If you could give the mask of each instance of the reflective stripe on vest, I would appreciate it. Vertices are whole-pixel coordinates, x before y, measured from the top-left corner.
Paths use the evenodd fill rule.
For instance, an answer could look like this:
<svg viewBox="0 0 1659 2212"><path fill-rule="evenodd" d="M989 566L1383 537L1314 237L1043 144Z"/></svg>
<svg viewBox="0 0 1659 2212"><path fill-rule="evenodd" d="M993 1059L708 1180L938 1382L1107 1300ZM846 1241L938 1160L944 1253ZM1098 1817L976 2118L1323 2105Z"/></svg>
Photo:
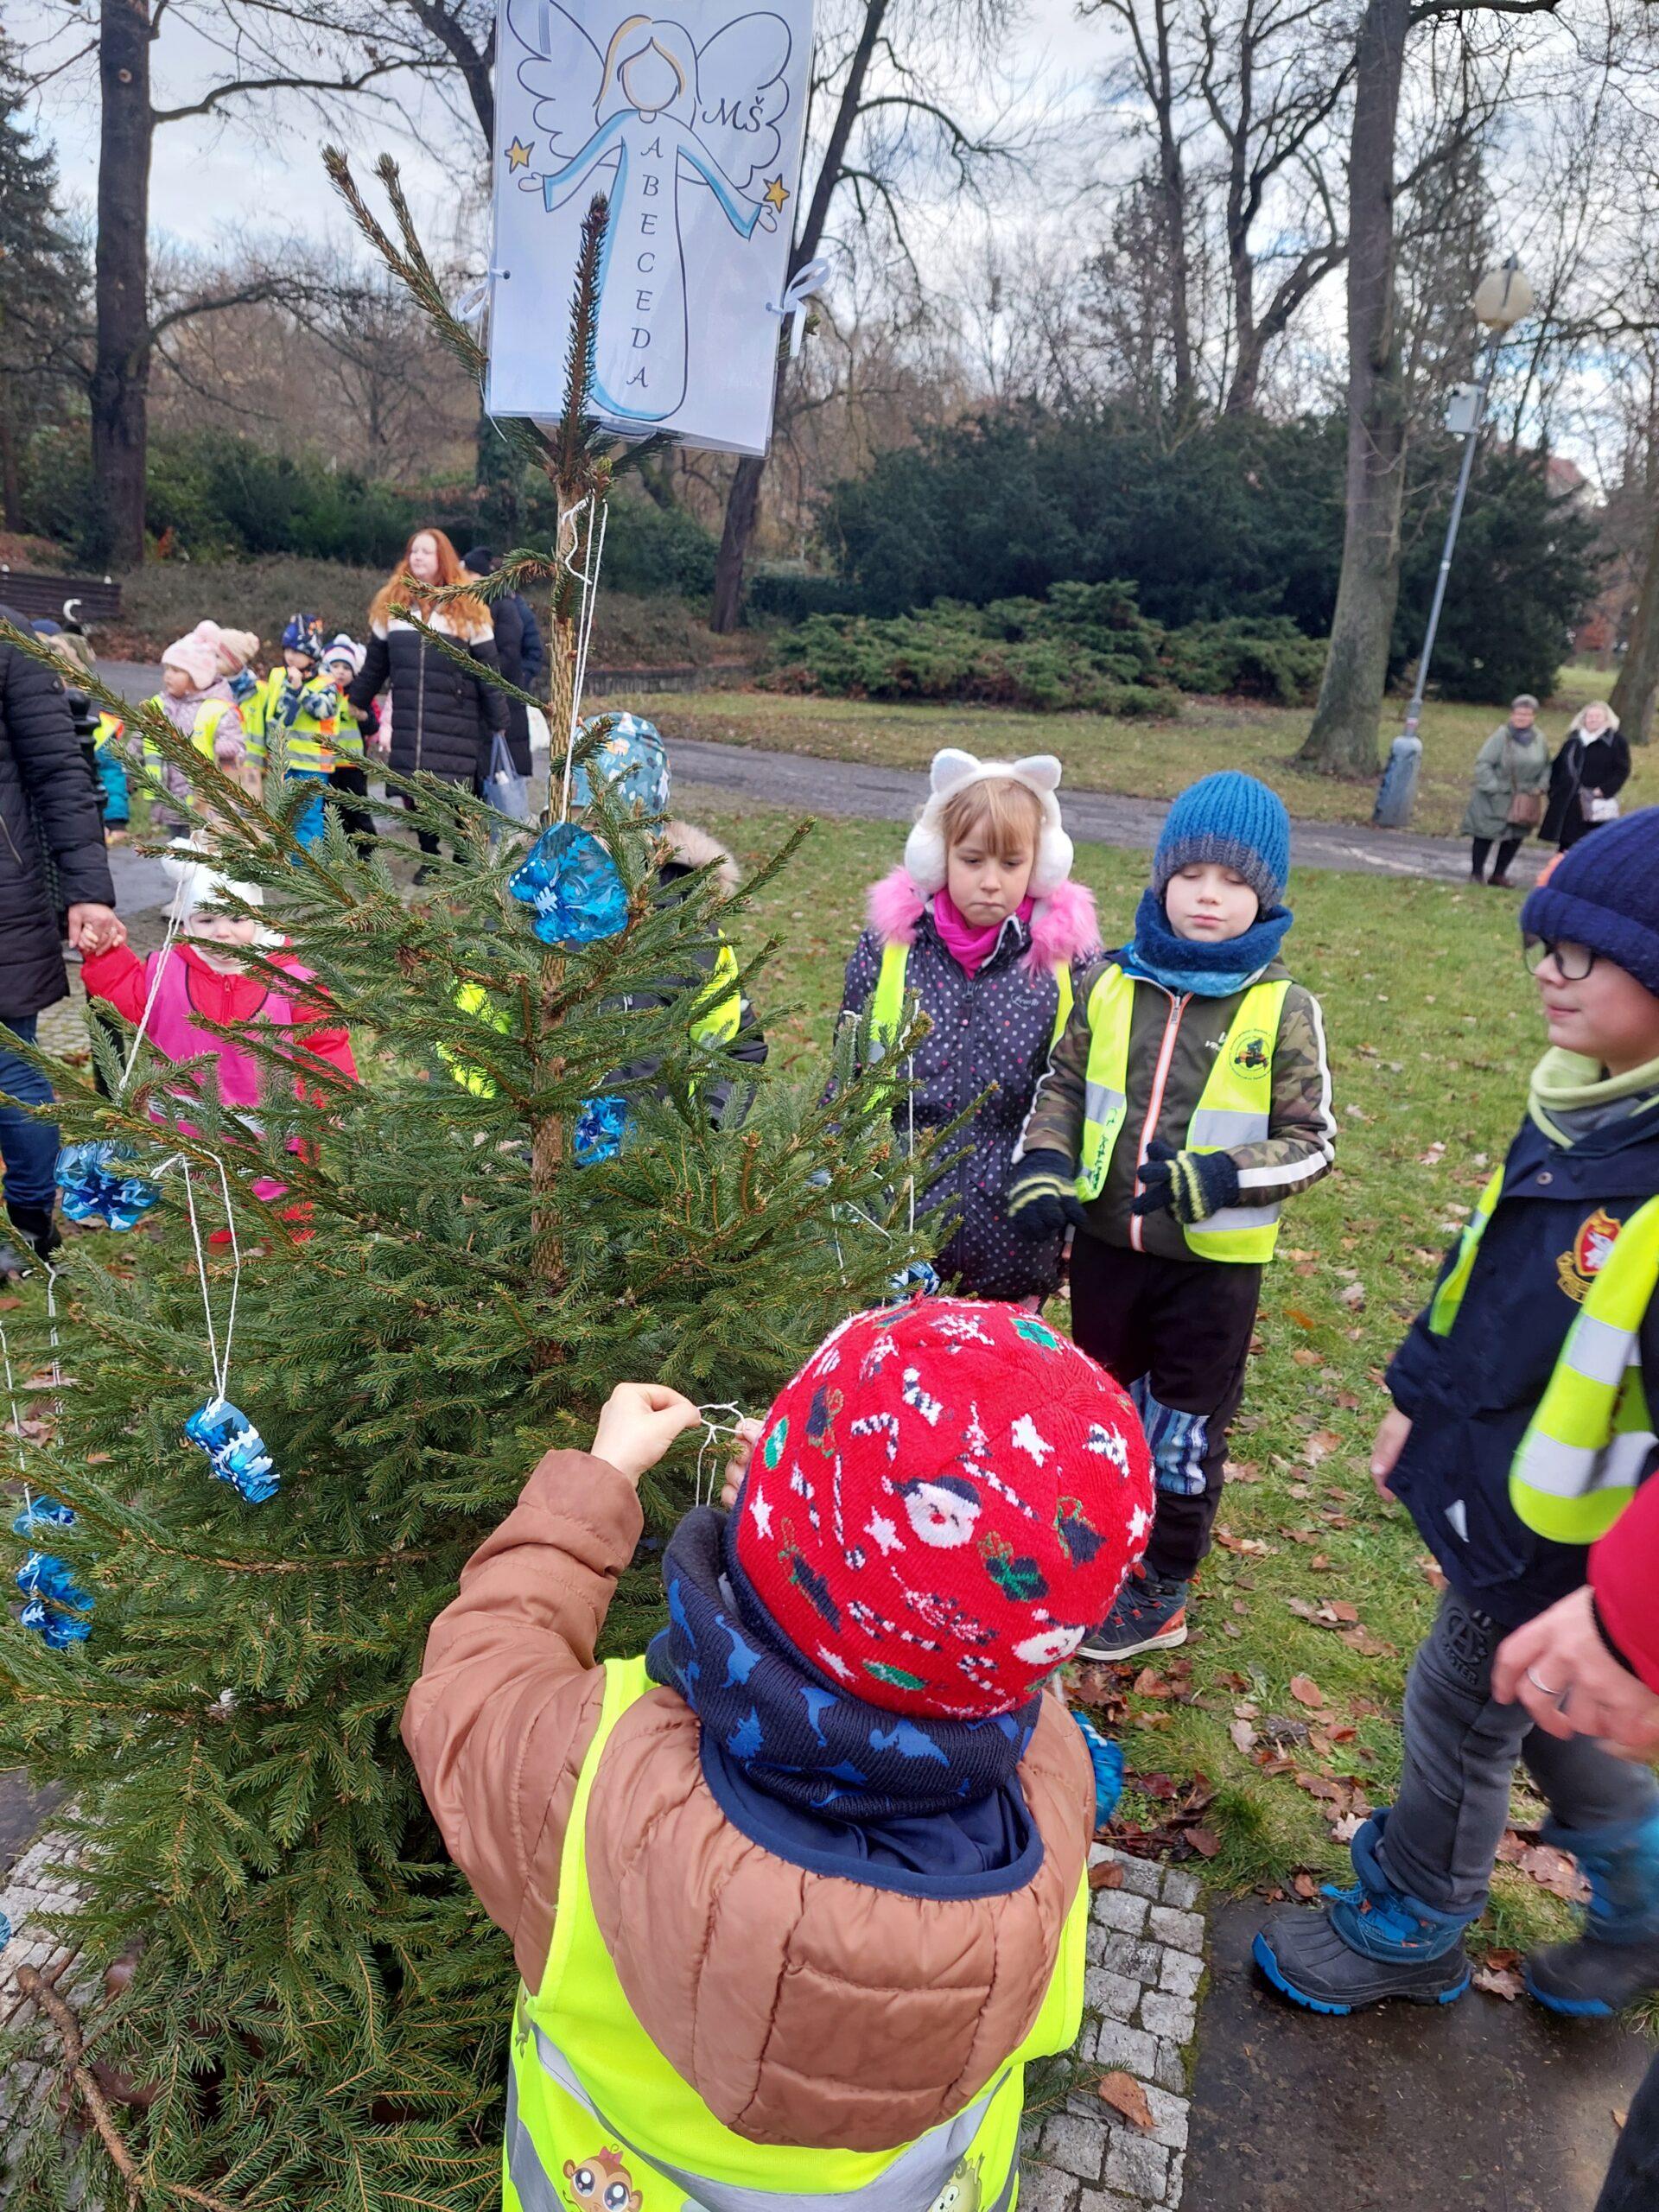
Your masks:
<svg viewBox="0 0 1659 2212"><path fill-rule="evenodd" d="M885 946L876 985L869 1004L870 1055L874 1061L886 1057L902 1028L909 946L900 942ZM1063 961L1054 963L1051 970L1057 988L1057 1014L1051 1033L1050 1050L1057 1046L1071 1016L1074 996L1070 965Z"/></svg>
<svg viewBox="0 0 1659 2212"><path fill-rule="evenodd" d="M191 741L194 750L208 759L213 759L215 739L219 726L227 713L233 711L226 702L209 697L202 699L193 719ZM155 770L164 764L164 755L147 734L143 745L143 759L146 768ZM145 704L164 713L164 702L161 695L154 695Z"/></svg>
<svg viewBox="0 0 1659 2212"><path fill-rule="evenodd" d="M1553 1541L1578 1545L1593 1542L1617 1520L1642 1480L1656 1439L1640 1371L1639 1330L1659 1284L1659 1199L1653 1199L1622 1225L1571 1326L1535 1413L1510 1465L1510 1492L1511 1506L1523 1524ZM1490 1179L1460 1239L1456 1259L1432 1300L1427 1326L1436 1336L1449 1335L1459 1313L1482 1240L1502 1196L1504 1172L1501 1167Z"/></svg>
<svg viewBox="0 0 1659 2212"><path fill-rule="evenodd" d="M1596 1541L1616 1522L1643 1479L1657 1439L1641 1376L1639 1332L1659 1282L1659 1198L1649 1201L1621 1227L1574 1320L1510 1471L1510 1502L1518 1517L1536 1533L1558 1542L1584 1545Z"/></svg>
<svg viewBox="0 0 1659 2212"><path fill-rule="evenodd" d="M1208 1153L1264 1141L1270 1133L1273 1058L1289 982L1286 979L1254 985L1239 1001L1183 1140L1186 1150ZM1085 1075L1084 1122L1076 1189L1085 1205L1099 1198L1127 1112L1127 1083L1135 982L1116 963L1103 972L1091 989L1087 1011L1090 1043ZM1276 1243L1281 1205L1229 1207L1182 1230L1188 1247L1198 1256L1233 1263L1262 1263L1271 1258Z"/></svg>
<svg viewBox="0 0 1659 2212"><path fill-rule="evenodd" d="M752 2144L720 2122L652 2043L628 2004L599 1929L586 1875L586 1829L594 1779L609 1736L627 1708L651 1688L641 1658L607 1662L601 1718L580 1771L563 1845L552 1945L539 1991L521 1986L514 2017L504 2164L505 2212L565 2212L561 2182L607 2152L624 2166L644 2212L681 2212L688 2199L708 2212L788 2212L809 2203L815 2212L923 2212L957 2175L976 2180L982 2203L1006 2212L1014 2196L1026 2062L1070 2047L1080 2025L1089 1894L1083 1882L1064 1929L1054 1972L1032 2032L995 2080L963 2113L907 2145L880 2154Z"/></svg>

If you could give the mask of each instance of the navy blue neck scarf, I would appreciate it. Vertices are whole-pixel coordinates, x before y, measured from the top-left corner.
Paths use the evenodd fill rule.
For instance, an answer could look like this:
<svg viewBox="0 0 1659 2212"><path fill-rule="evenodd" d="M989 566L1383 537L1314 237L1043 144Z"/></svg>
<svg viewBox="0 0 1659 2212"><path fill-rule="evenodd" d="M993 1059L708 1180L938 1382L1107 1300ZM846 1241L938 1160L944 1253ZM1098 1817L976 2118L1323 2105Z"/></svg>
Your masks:
<svg viewBox="0 0 1659 2212"><path fill-rule="evenodd" d="M688 1514L670 1541L663 1562L671 1624L652 1639L645 1658L650 1678L678 1689L702 1724L705 1772L711 1743L754 1789L799 1811L855 1823L944 1814L990 1797L1013 1781L1037 1720L1038 1700L1014 1714L976 1721L899 1714L858 1700L809 1664L783 1639L737 1570L726 1516L710 1507Z"/></svg>
<svg viewBox="0 0 1659 2212"><path fill-rule="evenodd" d="M1291 911L1281 905L1258 913L1257 920L1242 935L1221 943L1197 942L1179 938L1171 927L1161 896L1149 888L1142 893L1136 912L1135 938L1118 957L1126 967L1173 992L1217 998L1230 996L1242 989L1274 958L1294 918Z"/></svg>

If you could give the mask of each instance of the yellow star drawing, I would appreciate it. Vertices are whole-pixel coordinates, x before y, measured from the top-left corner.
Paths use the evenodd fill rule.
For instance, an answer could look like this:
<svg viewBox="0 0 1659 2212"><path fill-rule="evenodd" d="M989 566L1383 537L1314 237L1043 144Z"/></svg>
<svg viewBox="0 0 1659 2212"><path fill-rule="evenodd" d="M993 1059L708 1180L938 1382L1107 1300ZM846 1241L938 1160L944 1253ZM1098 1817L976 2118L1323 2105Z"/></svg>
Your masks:
<svg viewBox="0 0 1659 2212"><path fill-rule="evenodd" d="M532 149L531 145L524 143L516 137L505 151L510 170L527 168Z"/></svg>
<svg viewBox="0 0 1659 2212"><path fill-rule="evenodd" d="M768 181L763 195L764 201L772 207L774 210L781 211L785 202L791 196L779 175Z"/></svg>

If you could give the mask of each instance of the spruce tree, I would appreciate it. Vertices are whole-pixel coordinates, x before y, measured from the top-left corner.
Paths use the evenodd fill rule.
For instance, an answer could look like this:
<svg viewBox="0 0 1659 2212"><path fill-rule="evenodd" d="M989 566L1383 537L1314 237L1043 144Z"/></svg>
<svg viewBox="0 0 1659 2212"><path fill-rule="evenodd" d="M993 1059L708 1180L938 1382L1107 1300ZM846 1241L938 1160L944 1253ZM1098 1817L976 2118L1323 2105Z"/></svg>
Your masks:
<svg viewBox="0 0 1659 2212"><path fill-rule="evenodd" d="M476 2212L496 2201L512 1961L443 1853L397 1734L429 1623L453 1593L460 1567L549 1446L581 1446L618 1380L658 1377L695 1399L760 1408L811 1344L844 1313L878 1297L909 1254L887 1087L842 1062L837 1091L757 1071L690 1031L713 995L696 957L721 926L730 934L765 874L725 905L708 871L661 895L658 825L601 798L581 819L621 878L626 926L588 943L541 942L512 881L531 838L463 791L412 778L408 823L360 857L332 818L321 844L301 856L292 832L310 787L254 802L156 717L139 717L166 759L189 770L227 875L253 885L327 1000L308 1028L349 1023L361 1081L296 1080L292 1037L259 1046L265 1088L257 1126L203 1102L184 1135L156 1128L180 1075L143 1046L124 1090L118 1055L94 1039L108 1098L85 1071L49 1060L65 1140L119 1139L162 1195L135 1228L72 1237L57 1285L57 1381L39 1291L6 1319L24 1418L4 1447L9 1488L72 1508L73 1524L35 1529L34 1548L57 1560L35 1628L0 1619L0 1763L67 1785L86 1897L58 1930L79 1962L60 1983L111 2105L102 2131L66 2066L67 2127L40 2126L13 2149L16 2212L80 2202L342 2212L397 2207ZM203 1293L221 1352L233 1284L239 1286L224 1391L264 1438L277 1488L260 1503L219 1479L182 1425L213 1394ZM568 421L543 449L562 490L601 499L615 456L582 419L580 358ZM659 1584L649 1537L612 1611L612 1649L636 1649L652 1624ZM700 1453L695 1437L645 1493L656 1540L690 1501ZM443 840L433 880L411 899L401 853L421 826ZM37 2015L0 2055L64 2061L60 2027ZM424 297L423 260L407 226L399 259ZM716 1127L708 1096L724 1076L734 1098ZM744 983L765 1002L764 955L745 963ZM221 1164L238 1243L222 1243ZM270 1205L251 1195L261 1175L287 1188ZM551 569L549 547L514 556Z"/></svg>
<svg viewBox="0 0 1659 2212"><path fill-rule="evenodd" d="M22 530L29 521L25 503L30 442L35 431L61 409L79 371L74 352L81 332L87 276L86 257L59 205L59 181L55 153L29 130L24 117L29 90L14 44L0 32L0 515L8 529Z"/></svg>

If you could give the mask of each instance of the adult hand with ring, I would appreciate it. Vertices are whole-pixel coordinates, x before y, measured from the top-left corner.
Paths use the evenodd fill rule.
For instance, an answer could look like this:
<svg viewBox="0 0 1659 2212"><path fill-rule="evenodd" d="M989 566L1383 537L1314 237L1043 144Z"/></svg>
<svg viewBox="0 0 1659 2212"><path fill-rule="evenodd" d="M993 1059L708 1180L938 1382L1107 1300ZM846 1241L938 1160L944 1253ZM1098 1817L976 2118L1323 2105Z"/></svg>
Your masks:
<svg viewBox="0 0 1659 2212"><path fill-rule="evenodd" d="M1579 1734L1599 1738L1621 1756L1645 1761L1659 1751L1659 1697L1618 1662L1597 1625L1591 1589L1585 1586L1511 1635L1501 1645L1494 1662L1492 1689L1498 1702L1522 1704L1537 1726L1559 1738Z"/></svg>

